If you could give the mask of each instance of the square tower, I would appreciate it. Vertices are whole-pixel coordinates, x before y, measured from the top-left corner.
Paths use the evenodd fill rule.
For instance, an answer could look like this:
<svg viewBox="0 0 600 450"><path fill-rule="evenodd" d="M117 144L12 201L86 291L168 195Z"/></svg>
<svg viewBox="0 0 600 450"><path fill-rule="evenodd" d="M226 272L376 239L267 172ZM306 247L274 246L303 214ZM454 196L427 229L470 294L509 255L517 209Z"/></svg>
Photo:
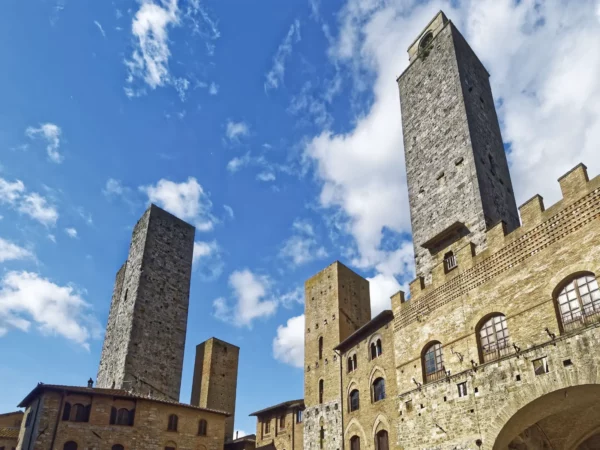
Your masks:
<svg viewBox="0 0 600 450"><path fill-rule="evenodd" d="M369 282L337 261L305 282L305 354L304 399L306 408L304 423L304 450L316 449L335 450L341 448L342 443L341 396L340 390L341 382L341 360L334 348L351 334L371 319Z"/></svg>
<svg viewBox="0 0 600 450"><path fill-rule="evenodd" d="M195 228L158 207L152 204L142 216L134 228L127 261L117 273L97 379L97 387L124 389L142 395L149 395L155 398L179 401L180 389L186 334Z"/></svg>
<svg viewBox="0 0 600 450"><path fill-rule="evenodd" d="M400 92L402 119L409 199L417 275L430 279L434 256L462 237L468 235L477 253L486 247L485 231L500 221L505 221L508 232L519 226L519 220L512 185L489 80L488 72L455 26L440 11L408 49L410 65L397 80Z"/></svg>
<svg viewBox="0 0 600 450"><path fill-rule="evenodd" d="M232 414L225 420L225 442L234 439L234 422L239 356L239 347L213 337L200 344L196 348L196 355L190 404L196 406L223 411Z"/></svg>

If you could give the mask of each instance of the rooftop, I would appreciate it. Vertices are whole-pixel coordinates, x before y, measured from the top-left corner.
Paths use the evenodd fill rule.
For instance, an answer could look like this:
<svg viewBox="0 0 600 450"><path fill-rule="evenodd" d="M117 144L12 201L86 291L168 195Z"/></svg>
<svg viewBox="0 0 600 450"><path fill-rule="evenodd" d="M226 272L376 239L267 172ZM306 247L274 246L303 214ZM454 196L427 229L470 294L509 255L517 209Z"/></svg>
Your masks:
<svg viewBox="0 0 600 450"><path fill-rule="evenodd" d="M54 385L39 383L21 402L17 407L27 407L35 397L39 396L44 391L66 392L93 395L116 397L131 399L136 399L178 406L228 416L231 414L223 411L200 407L174 401L149 397L136 394L120 389L108 389L102 388L58 385Z"/></svg>
<svg viewBox="0 0 600 450"><path fill-rule="evenodd" d="M304 408L304 399L299 399L297 400L293 400L280 403L270 407L265 408L261 410L251 413L250 416L257 416L265 414L265 413L281 409L287 409L291 408L298 407Z"/></svg>
<svg viewBox="0 0 600 450"><path fill-rule="evenodd" d="M18 428L4 427L0 427L0 438L7 439L18 439L20 429Z"/></svg>
<svg viewBox="0 0 600 450"><path fill-rule="evenodd" d="M383 326L383 325L392 321L394 317L392 310L384 310L361 327L334 348L334 350L339 350L344 352L355 345L370 334Z"/></svg>

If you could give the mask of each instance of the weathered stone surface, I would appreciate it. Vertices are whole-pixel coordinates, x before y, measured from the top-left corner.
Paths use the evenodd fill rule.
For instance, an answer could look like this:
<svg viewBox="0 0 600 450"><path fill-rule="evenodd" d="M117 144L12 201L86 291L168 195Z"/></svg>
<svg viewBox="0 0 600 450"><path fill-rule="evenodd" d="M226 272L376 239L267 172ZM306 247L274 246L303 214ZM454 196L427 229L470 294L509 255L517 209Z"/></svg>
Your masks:
<svg viewBox="0 0 600 450"><path fill-rule="evenodd" d="M144 213L134 228L128 259L117 275L96 386L106 388L120 388L143 394L179 401L179 396L187 322L194 236L195 228L154 205Z"/></svg>
<svg viewBox="0 0 600 450"><path fill-rule="evenodd" d="M435 262L432 256L452 241L453 236L446 236L439 245L427 250L423 245L458 222L464 225L477 253L485 248L485 230L503 219L510 232L519 225L516 206L487 71L456 28L443 15L438 17L422 36L432 32L430 44L411 60L411 66L397 79L400 91L405 155L417 276L424 276L427 285L430 281ZM467 232L459 229L457 236Z"/></svg>
<svg viewBox="0 0 600 450"><path fill-rule="evenodd" d="M297 405L295 401L292 405L275 408L257 416L256 443L257 448L273 444L277 450L300 450L304 448L304 404Z"/></svg>
<svg viewBox="0 0 600 450"><path fill-rule="evenodd" d="M225 420L225 442L234 438L234 421L238 371L239 347L215 338L211 338L196 347L196 355L190 404L197 406L228 412L232 415Z"/></svg>

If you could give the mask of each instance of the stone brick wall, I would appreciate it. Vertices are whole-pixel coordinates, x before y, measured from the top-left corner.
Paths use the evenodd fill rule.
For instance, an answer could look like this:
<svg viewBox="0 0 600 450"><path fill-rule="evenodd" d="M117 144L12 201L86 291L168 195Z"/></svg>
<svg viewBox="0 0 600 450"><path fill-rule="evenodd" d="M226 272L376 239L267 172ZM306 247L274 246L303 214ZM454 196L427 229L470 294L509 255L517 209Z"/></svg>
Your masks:
<svg viewBox="0 0 600 450"><path fill-rule="evenodd" d="M126 450L137 450L160 449L170 445L180 450L223 450L225 415L198 410L183 406L166 404L144 399L135 400L114 398L107 396L94 396L74 394L64 396L57 392L45 392L39 397L40 405L36 418L28 429L22 425L20 443L16 450L62 450L65 443L69 441L75 441L80 449L95 450L110 450L114 444L123 445ZM62 421L62 410L66 401L73 403L92 404L89 423ZM119 425L110 425L110 413L113 406L120 408L135 408L135 420L133 426ZM177 431L167 431L168 416L175 413L178 417ZM198 424L200 419L207 420L207 436L198 436ZM36 414L37 401L27 409L27 413ZM29 442L32 435L38 438L30 446ZM52 440L54 444L51 449Z"/></svg>
<svg viewBox="0 0 600 450"><path fill-rule="evenodd" d="M178 401L180 388L187 320L194 235L195 228L152 204L134 227L128 259L117 275L98 375L97 387L126 389L135 392Z"/></svg>
<svg viewBox="0 0 600 450"><path fill-rule="evenodd" d="M225 440L234 439L234 420L238 370L239 347L215 338L211 338L196 347L196 356L190 404L198 406L227 412L232 415L226 419L225 428Z"/></svg>
<svg viewBox="0 0 600 450"><path fill-rule="evenodd" d="M402 303L396 308L395 347L400 414L398 426L399 448L474 449L493 449L500 432L512 416L530 402L556 390L586 384L599 384L600 358L596 350L600 336L596 325L564 333L557 316L555 293L575 274L590 272L600 278L600 176L588 182L584 166L579 166L561 179L565 198L546 211L537 197L520 208L524 212L524 225L507 235L501 225L488 232L489 249L473 257L465 250L454 273L434 272L431 286L423 290L416 286L411 301ZM511 346L500 360L483 363L477 338L482 321L493 313L505 314ZM437 382L424 384L422 353L431 341L439 341L442 345L444 368L450 375ZM543 356L548 358L550 372L538 377L533 372L532 360ZM457 384L467 382L468 396L459 397ZM558 337L553 343L549 332ZM414 380L423 385L416 389Z"/></svg>
<svg viewBox="0 0 600 450"><path fill-rule="evenodd" d="M456 230L457 237L469 233L476 252L485 248L485 229L502 218L511 229L518 225L518 218L487 72L451 22L438 19L430 47L412 60L411 64L398 80L400 92L405 155L417 277L425 277L425 282L429 284L434 264L432 255L444 248L443 243L428 251L423 245L459 221L467 228ZM490 156L494 162L493 174L490 165Z"/></svg>
<svg viewBox="0 0 600 450"><path fill-rule="evenodd" d="M397 442L397 429L396 425L398 413L397 402L397 392L394 351L393 322L390 321L377 330L367 336L354 346L343 353L342 357L343 371L343 395L342 399L344 436L345 449L350 449L350 439L354 436L360 437L360 449L375 449L375 434L382 429L388 432L390 448ZM377 402L373 401L372 383L379 377L384 378L385 382L386 398ZM380 338L382 342L382 354L375 359L371 359L370 350L370 344ZM359 389L359 409L355 411L350 411L349 395L355 389ZM355 370L348 372L348 359L356 354L357 360L357 366Z"/></svg>
<svg viewBox="0 0 600 450"><path fill-rule="evenodd" d="M273 444L277 450L299 450L303 449L304 443L304 426L303 422L297 422L297 409L293 408L278 411L273 411L263 416L257 417L256 444L257 448L271 444ZM265 425L267 422L271 425L268 434L266 431ZM281 425L281 417L284 417L284 423L283 428Z"/></svg>
<svg viewBox="0 0 600 450"><path fill-rule="evenodd" d="M305 282L305 313L306 321L305 344L305 383L304 396L306 408L304 437L305 445L318 445L319 440L313 440L320 429L319 423L322 419L326 426L324 448L338 450L342 438L341 401L341 386L340 361L333 349L343 340L371 319L369 285L367 281L337 261ZM319 399L319 383L321 379L324 384L322 405ZM319 338L323 338L323 352L319 359Z"/></svg>

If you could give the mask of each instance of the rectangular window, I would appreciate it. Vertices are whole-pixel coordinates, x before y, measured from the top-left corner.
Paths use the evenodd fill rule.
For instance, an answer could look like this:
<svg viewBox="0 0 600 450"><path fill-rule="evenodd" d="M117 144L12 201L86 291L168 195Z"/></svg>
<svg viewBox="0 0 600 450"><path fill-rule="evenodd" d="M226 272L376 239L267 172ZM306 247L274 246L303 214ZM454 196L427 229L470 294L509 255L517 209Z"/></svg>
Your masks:
<svg viewBox="0 0 600 450"><path fill-rule="evenodd" d="M302 410L298 410L296 413L296 423L302 423L303 417L303 412Z"/></svg>
<svg viewBox="0 0 600 450"><path fill-rule="evenodd" d="M543 357L538 359L537 359L532 362L535 374L535 375L539 375L544 374L549 372L548 362L547 361L547 357Z"/></svg>
<svg viewBox="0 0 600 450"><path fill-rule="evenodd" d="M285 414L280 416L279 425L280 429L284 429L285 427Z"/></svg>
<svg viewBox="0 0 600 450"><path fill-rule="evenodd" d="M412 400L410 400L405 402L406 411L408 412L412 411L413 407L412 404Z"/></svg>
<svg viewBox="0 0 600 450"><path fill-rule="evenodd" d="M264 423L265 434L269 434L270 432L270 421L268 421Z"/></svg>
<svg viewBox="0 0 600 450"><path fill-rule="evenodd" d="M459 397L463 397L467 396L467 382L461 382L463 383L458 383L457 385Z"/></svg>

